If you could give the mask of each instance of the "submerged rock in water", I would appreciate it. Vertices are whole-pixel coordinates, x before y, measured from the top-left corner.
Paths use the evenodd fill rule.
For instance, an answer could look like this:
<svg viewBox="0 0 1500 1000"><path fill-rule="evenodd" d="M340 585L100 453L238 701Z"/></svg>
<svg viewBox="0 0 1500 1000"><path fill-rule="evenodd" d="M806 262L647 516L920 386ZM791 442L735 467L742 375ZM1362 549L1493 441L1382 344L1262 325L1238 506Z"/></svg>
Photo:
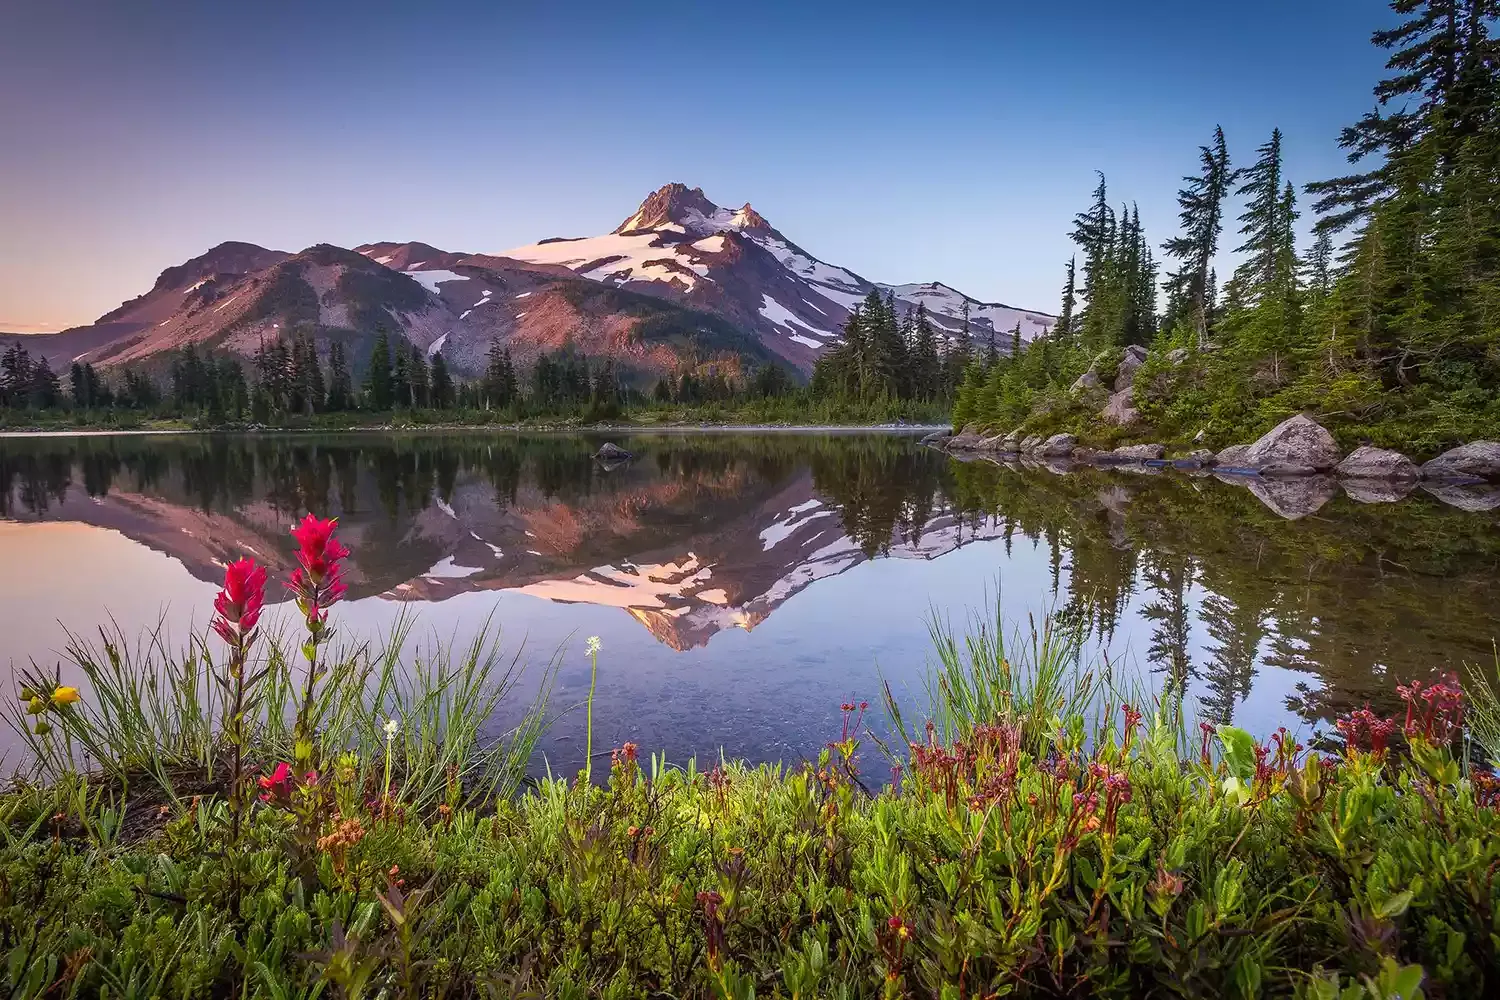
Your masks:
<svg viewBox="0 0 1500 1000"><path fill-rule="evenodd" d="M1330 501L1337 492L1338 486L1335 478L1325 475L1305 475L1305 476L1281 478L1235 477L1221 478L1225 481L1246 487L1267 507L1278 515L1288 520L1295 520L1314 514Z"/></svg>
<svg viewBox="0 0 1500 1000"><path fill-rule="evenodd" d="M1251 445L1245 454L1244 465L1267 470L1274 469L1279 471L1270 474L1293 475L1307 474L1304 470L1321 471L1330 470L1339 464L1341 456L1337 443L1327 430L1304 414L1298 414L1279 424Z"/></svg>
<svg viewBox="0 0 1500 1000"><path fill-rule="evenodd" d="M1369 479L1416 479L1420 475L1417 467L1406 455L1393 450L1367 446L1361 446L1345 458L1336 468L1339 475L1350 478Z"/></svg>
<svg viewBox="0 0 1500 1000"><path fill-rule="evenodd" d="M1462 484L1435 482L1423 483L1424 490L1446 504L1461 510L1474 513L1485 512L1500 509L1500 486L1488 484Z"/></svg>
<svg viewBox="0 0 1500 1000"><path fill-rule="evenodd" d="M1417 483L1415 479L1390 478L1386 479L1370 478L1349 478L1341 480L1341 486L1345 494L1355 501L1362 504L1393 503L1404 499L1415 490Z"/></svg>
<svg viewBox="0 0 1500 1000"><path fill-rule="evenodd" d="M1193 463L1200 467L1213 466L1216 462L1216 458L1215 453L1208 449L1204 448L1199 448L1188 452L1183 458L1184 461Z"/></svg>
<svg viewBox="0 0 1500 1000"><path fill-rule="evenodd" d="M605 442L596 452L593 457L605 462L619 462L628 460L634 457L632 453L610 442Z"/></svg>
<svg viewBox="0 0 1500 1000"><path fill-rule="evenodd" d="M921 439L920 443L924 445L940 445L953 436L951 429L942 429L930 433L926 435Z"/></svg>
<svg viewBox="0 0 1500 1000"><path fill-rule="evenodd" d="M1468 478L1495 481L1500 480L1500 443L1488 441L1476 441L1452 449L1425 463L1421 468L1422 477L1430 479L1455 479Z"/></svg>

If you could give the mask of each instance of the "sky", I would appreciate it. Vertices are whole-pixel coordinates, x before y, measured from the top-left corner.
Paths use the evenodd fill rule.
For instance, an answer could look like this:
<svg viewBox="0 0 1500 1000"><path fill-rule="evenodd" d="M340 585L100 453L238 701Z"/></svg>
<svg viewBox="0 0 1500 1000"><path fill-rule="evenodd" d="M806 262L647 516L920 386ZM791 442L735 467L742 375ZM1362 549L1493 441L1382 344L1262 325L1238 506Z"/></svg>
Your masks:
<svg viewBox="0 0 1500 1000"><path fill-rule="evenodd" d="M260 3L13 1L0 3L0 331L39 332L85 323L150 288L158 273L228 239L293 251L312 244L418 240L449 250L492 253L548 237L594 235L614 229L657 186L680 180L730 208L748 202L805 251L879 282L943 281L977 298L1055 313L1071 246L1067 233L1103 170L1113 202L1137 202L1150 239L1158 245L1176 230L1175 192L1217 123L1225 129L1234 163L1244 165L1275 126L1284 130L1288 176L1299 183L1344 172L1337 131L1369 109L1384 58L1368 36L1394 19L1380 0L968 2L549 3L264 2Z"/></svg>

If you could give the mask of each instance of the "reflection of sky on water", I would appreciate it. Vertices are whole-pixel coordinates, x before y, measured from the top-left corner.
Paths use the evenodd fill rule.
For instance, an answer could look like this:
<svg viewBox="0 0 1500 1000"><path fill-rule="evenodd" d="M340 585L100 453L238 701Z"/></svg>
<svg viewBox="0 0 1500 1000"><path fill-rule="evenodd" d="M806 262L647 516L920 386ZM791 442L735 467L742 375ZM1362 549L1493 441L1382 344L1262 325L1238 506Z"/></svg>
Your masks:
<svg viewBox="0 0 1500 1000"><path fill-rule="evenodd" d="M604 640L595 706L596 745L607 747L630 741L678 759L726 754L757 759L799 760L838 735L841 702L867 700L877 726L883 680L912 714L925 700L924 671L932 656L926 621L933 611L960 627L971 612L989 616L984 600L1000 580L1006 620L1017 630L1054 607L1048 552L1028 543L1015 544L1008 556L1002 541L979 541L931 560L877 559L812 584L751 630L724 629L706 645L680 652L661 643L624 609L599 605L559 603L513 591L463 593L443 601L413 605L378 596L345 602L333 614L342 638L385 637L402 614L412 620L407 653L420 657L435 639L465 647L487 623L498 627L504 661L519 653L534 681L556 653L561 655L551 706L560 717L543 742L543 753L560 767L572 766L581 754L582 705L590 679L583 638L597 634ZM85 608L104 608L123 624L164 622L173 647L206 618L216 587L192 578L179 563L109 530L74 524L0 524L0 564L32 567L0 583L5 653L12 663L55 663L66 642L64 625L78 631L93 625ZM1150 645L1152 625L1139 614L1151 594L1137 595L1108 645L1093 637L1085 649L1086 662L1109 660L1122 682L1160 685L1134 652ZM1301 674L1263 666L1237 717L1261 729L1300 725L1284 698ZM269 631L297 626L289 604L269 606L262 627ZM1202 624L1194 620L1189 656L1202 663L1210 656ZM529 697L535 686L528 680L517 693Z"/></svg>
<svg viewBox="0 0 1500 1000"><path fill-rule="evenodd" d="M1495 513L1460 511L1422 493L1394 505L1328 498L1315 515L1286 521L1239 483L1086 471L1065 475L956 463L895 436L633 437L640 459L606 472L588 457L597 443L569 436L363 436L0 441L0 661L55 663L66 625L87 632L109 613L131 634L161 619L174 647L207 619L222 561L251 550L284 575L292 558L287 526L307 506L342 515L341 533L352 546L351 599L334 612L342 637L380 642L404 614L413 621L406 654L421 657L438 641L464 648L486 621L501 630L501 650L539 672L560 653L552 706L562 716L542 744L559 769L578 764L589 670L583 639L603 638L595 729L600 748L630 740L678 759L724 751L753 759L802 759L838 734L841 702L881 703L881 681L889 681L912 719L922 717L933 611L961 629L971 613L989 620L997 584L1011 631L1052 611L1091 628L1083 656L1134 695L1185 675L1190 710L1265 732L1281 725L1304 732L1357 704L1390 696L1391 678L1487 659L1500 595L1500 534ZM287 605L271 606L266 627L294 624Z"/></svg>

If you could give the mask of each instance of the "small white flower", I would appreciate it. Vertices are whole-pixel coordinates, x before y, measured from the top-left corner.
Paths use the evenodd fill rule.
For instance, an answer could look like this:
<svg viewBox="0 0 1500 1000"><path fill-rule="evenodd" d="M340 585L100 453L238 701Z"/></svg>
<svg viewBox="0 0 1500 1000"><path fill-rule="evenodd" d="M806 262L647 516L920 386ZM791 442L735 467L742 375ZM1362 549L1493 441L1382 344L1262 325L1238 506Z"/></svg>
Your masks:
<svg viewBox="0 0 1500 1000"><path fill-rule="evenodd" d="M394 740L398 733L400 728L399 720L394 718L389 718L383 726L387 741Z"/></svg>
<svg viewBox="0 0 1500 1000"><path fill-rule="evenodd" d="M602 644L599 636L592 636L587 639L587 653L591 656L596 655L601 651Z"/></svg>

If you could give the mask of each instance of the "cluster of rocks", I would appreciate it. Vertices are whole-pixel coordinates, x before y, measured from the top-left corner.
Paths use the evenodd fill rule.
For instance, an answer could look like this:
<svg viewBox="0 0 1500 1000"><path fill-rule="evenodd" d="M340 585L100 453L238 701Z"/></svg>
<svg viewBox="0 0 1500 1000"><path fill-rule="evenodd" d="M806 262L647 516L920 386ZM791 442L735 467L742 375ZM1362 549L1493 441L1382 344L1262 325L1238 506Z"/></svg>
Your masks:
<svg viewBox="0 0 1500 1000"><path fill-rule="evenodd" d="M1365 445L1344 456L1330 433L1311 418L1301 414L1284 421L1252 444L1230 446L1216 453L1202 447L1169 460L1162 444L1133 444L1102 452L1080 446L1073 434L1021 436L1018 432L987 434L970 425L956 434L937 432L923 441L953 452L1054 463L1058 461L1151 469L1165 467L1202 471L1247 486L1269 506L1288 517L1304 516L1331 498L1341 480L1346 494L1360 502L1389 502L1403 498L1419 485L1445 502L1473 511L1500 508L1500 489L1486 486L1472 491L1467 487L1500 482L1500 442L1476 441L1451 449L1420 465L1400 452Z"/></svg>

